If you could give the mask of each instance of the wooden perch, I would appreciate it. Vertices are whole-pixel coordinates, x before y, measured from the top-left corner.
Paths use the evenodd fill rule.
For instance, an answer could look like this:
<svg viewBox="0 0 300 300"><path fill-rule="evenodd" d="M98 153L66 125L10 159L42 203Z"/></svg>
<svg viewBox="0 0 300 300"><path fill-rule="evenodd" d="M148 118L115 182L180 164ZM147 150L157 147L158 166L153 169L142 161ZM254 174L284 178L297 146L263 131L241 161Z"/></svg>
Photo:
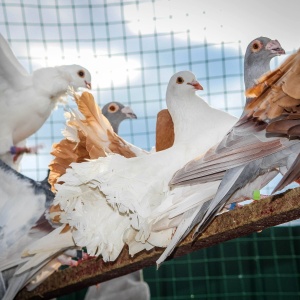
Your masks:
<svg viewBox="0 0 300 300"><path fill-rule="evenodd" d="M300 187L286 192L285 193L266 198L233 210L227 213L222 214L217 217L200 237L193 241L191 233L175 250L172 257L178 257L222 242L249 234L276 225L300 218ZM124 248L117 260L112 263L105 263L100 259L95 258L82 262L79 266L66 269L55 273L51 276L32 292L29 292L25 289L19 292L16 299L48 299L70 293L81 289L88 286L112 279L155 264L155 262L164 249L153 249L153 251L143 252L133 258L129 256L127 248Z"/></svg>

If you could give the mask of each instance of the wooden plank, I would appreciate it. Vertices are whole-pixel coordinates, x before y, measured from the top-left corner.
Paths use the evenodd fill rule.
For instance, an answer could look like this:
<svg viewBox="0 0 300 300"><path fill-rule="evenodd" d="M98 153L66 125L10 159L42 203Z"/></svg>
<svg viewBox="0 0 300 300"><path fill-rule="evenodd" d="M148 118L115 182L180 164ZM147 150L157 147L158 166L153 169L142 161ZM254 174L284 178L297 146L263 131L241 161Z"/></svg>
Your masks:
<svg viewBox="0 0 300 300"><path fill-rule="evenodd" d="M175 250L172 257L178 257L222 242L249 234L276 225L300 218L300 187L277 195L260 200L218 216L200 237L193 241L191 233ZM119 257L115 262L105 263L100 258L93 258L83 262L79 266L59 271L55 273L46 280L38 287L34 291L30 292L24 289L17 295L16 299L49 299L70 293L81 289L85 287L115 278L149 266L154 265L159 256L163 251L163 249L155 249L147 252L145 251L132 258L129 256L127 248L124 248Z"/></svg>

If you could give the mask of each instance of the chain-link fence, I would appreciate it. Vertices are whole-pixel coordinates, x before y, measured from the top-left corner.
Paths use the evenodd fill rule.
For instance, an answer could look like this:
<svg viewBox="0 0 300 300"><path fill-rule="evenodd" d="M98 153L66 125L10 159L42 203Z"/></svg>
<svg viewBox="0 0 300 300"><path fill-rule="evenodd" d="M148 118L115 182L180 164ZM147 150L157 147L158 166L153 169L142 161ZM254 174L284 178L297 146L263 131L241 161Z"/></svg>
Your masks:
<svg viewBox="0 0 300 300"><path fill-rule="evenodd" d="M120 126L119 135L143 149L149 149L154 145L156 116L159 110L165 107L165 90L169 79L177 70L192 70L205 90L199 94L213 106L239 116L244 103L243 58L245 48L252 38L262 35L277 38L289 54L297 45L298 21L295 1L288 1L285 7L278 8L270 1L254 1L246 3L233 0L223 1L131 0L81 0L2 0L0 6L0 32L9 42L18 59L30 73L40 67L78 63L92 72L93 93L100 106L115 100L130 106L138 116L137 120L124 121ZM299 299L298 227L276 227L258 234L228 242L164 264L157 272L152 268L145 270L145 278L151 288L152 299L286 299ZM61 130L64 126L63 107L59 106L40 130L27 141L30 146L44 144L38 155L25 156L22 163L22 172L33 179L43 179L46 175L47 167L51 159L50 150L53 142L58 142L62 137ZM283 57L273 59L271 67L277 66ZM279 24L289 23L291 28ZM286 10L291 14L286 16ZM264 30L258 29L264 25Z"/></svg>

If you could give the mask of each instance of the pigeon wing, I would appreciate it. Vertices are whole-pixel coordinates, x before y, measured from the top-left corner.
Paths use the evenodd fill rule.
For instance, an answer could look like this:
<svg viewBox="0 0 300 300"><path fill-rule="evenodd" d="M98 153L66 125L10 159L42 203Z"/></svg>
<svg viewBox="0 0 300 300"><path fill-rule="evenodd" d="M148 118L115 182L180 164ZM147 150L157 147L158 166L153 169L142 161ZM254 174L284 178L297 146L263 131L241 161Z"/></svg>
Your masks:
<svg viewBox="0 0 300 300"><path fill-rule="evenodd" d="M51 154L55 156L54 160L48 165L51 170L49 180L52 186L52 190L54 190L54 185L59 177L64 174L69 166L72 162L82 162L88 159L94 159L107 156L107 153L116 153L128 158L147 154L149 153L127 142L115 133L107 118L103 115L101 110L90 93L84 92L80 97L74 94L75 101L78 107L78 111L74 109L70 109L67 115L67 124L66 128L63 132L65 139L54 145Z"/></svg>
<svg viewBox="0 0 300 300"><path fill-rule="evenodd" d="M299 131L300 126L299 119L300 91L297 85L300 79L300 69L299 65L300 55L299 51L292 55L277 69L260 78L257 85L251 88L246 91L246 97L256 96L247 103L243 115L231 130L225 137L220 144L214 147L207 152L204 157L197 158L190 162L183 168L176 173L171 181L171 185L181 185L205 182L212 180L222 179L225 171L231 168L241 165L277 152L285 149L297 141L286 144L286 138L278 138L278 134L284 134L288 136L295 136ZM268 138L266 132L274 135Z"/></svg>
<svg viewBox="0 0 300 300"><path fill-rule="evenodd" d="M169 148L173 145L174 141L174 126L171 115L167 109L163 109L157 114L156 131L156 151L161 151Z"/></svg>
<svg viewBox="0 0 300 300"><path fill-rule="evenodd" d="M5 90L7 87L11 89L18 90L25 86L29 83L29 75L23 66L19 62L16 58L4 37L0 33L0 70L1 82L0 87L1 91Z"/></svg>

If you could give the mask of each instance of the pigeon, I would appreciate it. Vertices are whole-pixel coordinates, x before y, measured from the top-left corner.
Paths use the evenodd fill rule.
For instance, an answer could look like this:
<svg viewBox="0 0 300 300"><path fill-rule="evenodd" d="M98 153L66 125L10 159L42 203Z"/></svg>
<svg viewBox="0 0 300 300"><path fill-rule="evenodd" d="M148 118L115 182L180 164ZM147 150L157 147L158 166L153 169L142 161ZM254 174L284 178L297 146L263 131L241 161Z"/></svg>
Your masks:
<svg viewBox="0 0 300 300"><path fill-rule="evenodd" d="M277 40L272 40L267 37L258 37L250 42L246 49L244 63L244 77L245 89L252 87L256 82L255 80L259 78L263 74L270 70L270 61L273 57L284 54L286 53ZM172 146L174 141L174 129L172 119L167 109L164 109L159 112L157 116L156 133L156 151L160 151L168 148Z"/></svg>
<svg viewBox="0 0 300 300"><path fill-rule="evenodd" d="M27 177L18 172L0 160L0 205L1 209L0 216L0 271L4 274L3 278L4 285L0 295L2 300L7 287L7 281L12 275L13 268L27 260L21 257L22 250L26 245L50 232L52 227L44 216L44 212L50 207L54 198L54 194L50 190L50 184L45 180L38 182ZM0 272L0 278L2 275Z"/></svg>
<svg viewBox="0 0 300 300"><path fill-rule="evenodd" d="M264 74L270 70L270 60L274 57L285 53L279 42L266 37L258 37L250 42L246 49L244 61L244 79L246 88L255 82L255 77ZM199 223L203 216L203 214L212 199L208 197L206 202L199 203L198 206L184 212L184 204L185 203L178 203L178 212L169 213L170 221L175 219L175 215L183 211L184 216L175 233L172 240L156 263L160 265L169 254L174 250L175 246L179 244L182 239L194 228L195 224ZM191 187L190 193L195 195L193 197L195 198L197 194L202 189L202 185L196 186ZM214 179L210 178L211 182L218 183L222 177L218 177ZM162 139L157 140L157 145L164 146L164 140ZM167 112L162 111L166 121L168 119ZM156 221L159 230L161 221ZM163 129L157 127L157 132L161 132ZM171 137L171 134L167 132L167 136ZM168 126L170 126L170 122L168 122ZM158 207L158 211L162 210ZM180 209L181 205L183 208ZM162 218L164 222L166 221ZM172 180L171 185L172 187Z"/></svg>
<svg viewBox="0 0 300 300"><path fill-rule="evenodd" d="M186 188L177 189L176 195L169 189L168 184L174 172L195 156L199 149L204 153L221 139L236 121L235 117L227 113L210 107L204 100L197 96L195 92L202 89L194 74L188 71L181 71L172 76L168 85L166 97L167 105L174 121L175 137L174 145L167 150L140 156L127 158L119 154L109 153L104 157L79 163L72 163L64 175L59 178L55 187L57 191L54 203L60 210L59 214L53 217L62 225L51 233L28 247L23 254L32 256L30 260L18 270L17 275L40 264L55 252L59 253L63 249L76 246L85 246L89 255L101 255L104 261L113 261L117 258L124 246L125 242L129 243L131 255L144 249L150 249L155 246L166 247L171 239L175 229L174 226L159 232L151 232L151 224L147 224L147 219L158 205L189 193ZM197 195L198 201L206 200L207 197L213 197L218 185L214 183L203 185L203 200L201 194Z"/></svg>
<svg viewBox="0 0 300 300"><path fill-rule="evenodd" d="M100 288L97 286L93 286L89 288L85 297L85 300L92 299L105 299L105 297L109 299L113 297L118 297L121 295L123 299L132 299L132 298L144 300L146 299L150 299L150 292L147 283L143 281L142 276L142 269L141 271L137 271L121 277L110 280L101 284ZM103 106L102 111L103 115L107 118L109 122L112 126L114 132L118 134L119 125L123 121L127 119L137 119L137 117L130 107L124 105L118 102L110 102Z"/></svg>
<svg viewBox="0 0 300 300"><path fill-rule="evenodd" d="M55 271L63 264L77 266L77 261L73 260L72 257L82 260L87 258L86 254L80 250L72 249L52 259L46 261L47 263L43 268L39 270L40 267L32 269L19 275L15 274L9 275L10 283L6 292L4 300L13 298L17 291L25 285L28 290L32 290ZM73 114L72 129L69 125L68 130L74 129L76 116L78 117L77 123L78 128L85 127L84 134L90 133L94 141L95 129L99 134L100 130L95 126L102 115L102 122L100 121L103 127L102 132L99 137L100 139L91 152L91 155L104 155L104 151L97 152L94 148L100 149L101 141L105 144L110 136L114 135L112 128L103 115L90 94L84 93L80 97L76 99L80 111L75 115L75 111ZM20 258L23 248L37 239L37 231L40 237L46 234L40 231L38 227L35 227L30 230L23 243L15 243L17 261L12 262L11 251L8 252L8 260L14 265L20 264L19 269L24 263L28 258ZM140 277L140 273L136 271L136 274L128 275L130 280L123 279L129 289L131 284L140 291L142 296L145 292L146 288L144 283L137 280L133 284L132 279ZM62 152L69 159L76 159L75 148L76 144L71 144L71 148L62 147ZM120 147L124 146L125 142L119 138L119 140L116 139L111 147L113 149L118 149L118 142ZM57 211L56 207L50 206L49 210L46 212L46 216L56 215ZM123 151L124 155L135 155L129 148L131 144L127 144ZM55 216L48 229L49 233L53 231L57 223ZM110 291L104 287L102 290L102 296ZM54 194L48 191L51 199L50 204L52 205ZM84 146L86 146L86 140L82 135L78 134L82 139ZM116 279L113 283L117 289L119 285ZM126 108L125 112L133 114L132 110ZM86 118L86 122L84 126L82 118L83 114ZM101 286L111 285L109 281ZM69 107L70 111L67 115L71 115L72 109ZM45 219L43 210L41 219ZM34 185L37 183L29 179ZM113 114L108 116L113 119ZM138 149L141 153L145 153L142 150ZM108 131L108 137L104 138ZM91 125L90 131L87 129ZM61 153L57 152L58 157ZM28 239L32 237L33 235L34 239ZM105 151L109 151L108 147ZM33 220L35 215L32 215ZM82 116L79 117L80 112ZM24 200L19 197L18 199ZM49 190L49 186L46 187ZM88 140L88 145L90 145Z"/></svg>
<svg viewBox="0 0 300 300"><path fill-rule="evenodd" d="M199 235L205 229L216 214L226 203L233 202L241 198L251 197L252 191L261 189L280 171L284 176L271 193L274 193L282 189L287 185L300 177L298 165L300 148L299 133L299 115L300 95L298 86L300 81L300 52L298 51L287 58L283 64L273 71L262 76L254 86L245 92L248 99L243 114L238 122L225 137L220 144L209 151L205 156L190 162L183 168L177 172L170 183L177 186L205 182L209 180L223 179L216 195L203 213L201 221L196 230Z"/></svg>
<svg viewBox="0 0 300 300"><path fill-rule="evenodd" d="M252 87L256 84L258 79L264 74L270 71L270 62L272 58L285 54L285 50L282 47L278 40L272 40L266 37L259 37L250 42L246 49L244 63L244 78L245 90L246 90Z"/></svg>
<svg viewBox="0 0 300 300"><path fill-rule="evenodd" d="M103 115L107 118L111 125L115 133L118 134L118 131L120 123L126 119L137 119L137 117L130 107L126 106L126 107L122 104L118 102L110 102L103 106L102 111Z"/></svg>
<svg viewBox="0 0 300 300"><path fill-rule="evenodd" d="M149 287L142 279L142 274L140 270L135 272L124 276L123 277L114 279L101 284L100 288L97 286L90 287L87 292L86 299L92 297L95 299L101 298L102 299L116 297L121 292L123 299L126 295L130 298L134 297L142 299L149 299ZM112 126L114 132L118 134L118 129L121 122L126 119L133 119L137 118L136 116L130 107L126 107L122 104L118 102L111 102L102 107L102 113L107 119ZM69 151L68 159L64 159L65 163L65 170L70 163L77 160L74 150L76 153L76 145L69 140L61 140L60 145L64 150L60 152L53 150L52 154L57 157L51 162L52 168L55 163L55 159L59 159L59 155L66 152L64 146L66 142L73 146L67 148L68 153ZM88 110L83 110L81 104L79 106L86 119L92 120L90 118L96 115L100 112L95 103L94 105L86 105L92 109ZM92 98L83 96L76 100L79 101L90 101ZM80 161L91 157L86 150L85 156L81 155ZM98 122L93 122L89 121L85 126L94 126ZM51 177L51 182L53 185L56 180L53 181L54 177L58 176L58 174L53 175L53 171ZM81 149L85 147L86 144L84 140L81 143ZM83 139L83 135L77 134L79 138ZM65 171L59 173L59 175L62 175ZM58 146L56 144L55 149L57 150ZM99 114L97 118L102 117ZM59 167L63 167L61 163Z"/></svg>
<svg viewBox="0 0 300 300"><path fill-rule="evenodd" d="M75 100L79 110L77 112L69 107L68 111L65 115L67 122L66 128L62 131L65 138L58 143L53 144L53 148L51 153L55 158L49 165L50 170L49 181L52 191L56 192L55 184L60 176L63 175L72 162L81 162L90 159L95 159L101 156L106 156L106 153L118 153L126 157L132 157L142 155L146 155L148 152L133 145L127 142L117 135L111 125L111 120L118 129L118 123L127 118L132 118L137 117L129 107L125 107L121 104L117 104L124 112L109 113L107 108L106 110L107 119L99 107L95 102L91 94L85 92L79 97L75 96ZM116 102L111 102L105 106L113 108ZM118 115L116 119L114 117L116 113Z"/></svg>
<svg viewBox="0 0 300 300"><path fill-rule="evenodd" d="M30 75L17 60L4 37L0 34L0 101L1 105L0 118L0 158L8 164L17 168L15 164L18 158L14 155L16 151L14 147L18 146L24 148L24 152L29 150L24 146L26 138L35 133L45 122L59 101L63 101L67 93L69 86L76 90L81 87L91 89L91 76L88 70L78 65L68 65L43 68L36 70ZM23 153L18 148L18 154Z"/></svg>
<svg viewBox="0 0 300 300"><path fill-rule="evenodd" d="M1 194L0 205L1 209L0 216L0 237L1 241L0 246L0 252L1 266L3 266L2 258L11 255L11 250L16 241L20 240L31 228L39 223L39 228L47 230L47 224L40 217L51 204L54 198L54 194L50 190L50 186L46 179L40 182L31 179L16 171L2 161L0 159L0 175L1 179L0 188Z"/></svg>

